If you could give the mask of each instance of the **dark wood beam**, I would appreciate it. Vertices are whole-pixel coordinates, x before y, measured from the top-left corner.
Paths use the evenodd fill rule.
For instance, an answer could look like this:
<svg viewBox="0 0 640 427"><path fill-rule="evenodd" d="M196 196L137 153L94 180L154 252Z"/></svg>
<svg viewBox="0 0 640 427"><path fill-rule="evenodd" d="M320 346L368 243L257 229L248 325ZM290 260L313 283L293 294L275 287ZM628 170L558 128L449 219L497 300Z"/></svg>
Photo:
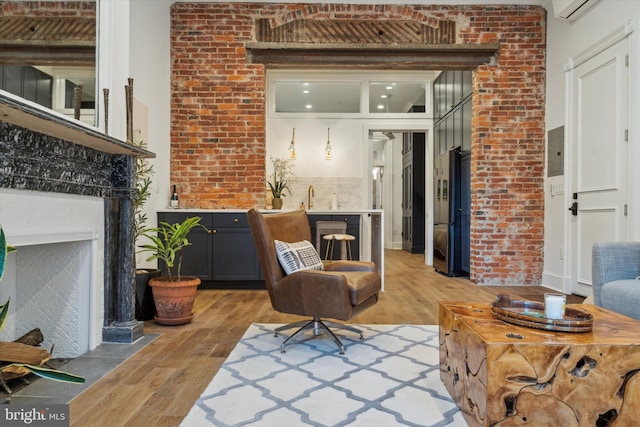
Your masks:
<svg viewBox="0 0 640 427"><path fill-rule="evenodd" d="M40 66L44 65L57 66L95 66L96 51L95 46L71 46L39 45L2 45L0 48L0 65L23 65Z"/></svg>
<svg viewBox="0 0 640 427"><path fill-rule="evenodd" d="M325 68L354 69L391 69L414 70L474 69L481 65L493 62L499 49L499 44L465 45L461 44L411 45L354 44L340 43L321 44L303 43L273 43L249 42L246 46L248 63L262 64L271 69L292 69L296 68L315 69Z"/></svg>

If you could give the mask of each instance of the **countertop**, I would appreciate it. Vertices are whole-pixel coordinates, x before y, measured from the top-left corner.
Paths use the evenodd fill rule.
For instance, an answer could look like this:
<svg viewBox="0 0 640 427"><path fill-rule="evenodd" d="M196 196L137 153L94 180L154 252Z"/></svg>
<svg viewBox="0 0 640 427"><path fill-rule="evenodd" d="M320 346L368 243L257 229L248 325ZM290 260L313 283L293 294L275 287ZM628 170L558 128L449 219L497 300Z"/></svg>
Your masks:
<svg viewBox="0 0 640 427"><path fill-rule="evenodd" d="M382 213L383 209L347 209L343 210L341 209L337 210L323 209L312 209L307 211L308 216L316 214L321 215L356 215L378 213ZM193 213L245 213L249 210L247 209L186 209L179 208L177 209L168 208L157 211L160 212ZM272 213L292 211L294 210L289 210L259 209L260 212L267 213Z"/></svg>

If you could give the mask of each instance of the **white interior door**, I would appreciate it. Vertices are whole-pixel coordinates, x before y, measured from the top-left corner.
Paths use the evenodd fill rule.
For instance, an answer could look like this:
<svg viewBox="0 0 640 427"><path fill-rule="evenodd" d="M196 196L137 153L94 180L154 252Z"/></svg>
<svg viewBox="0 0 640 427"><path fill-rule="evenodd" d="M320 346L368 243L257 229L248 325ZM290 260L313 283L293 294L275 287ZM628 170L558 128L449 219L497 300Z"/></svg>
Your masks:
<svg viewBox="0 0 640 427"><path fill-rule="evenodd" d="M570 136L571 148L571 203L578 203L575 212L569 212L571 227L571 292L586 296L591 294L591 252L593 243L597 241L615 241L626 240L627 230L626 206L627 202L628 122L628 41L624 39L575 68L572 81L572 119Z"/></svg>

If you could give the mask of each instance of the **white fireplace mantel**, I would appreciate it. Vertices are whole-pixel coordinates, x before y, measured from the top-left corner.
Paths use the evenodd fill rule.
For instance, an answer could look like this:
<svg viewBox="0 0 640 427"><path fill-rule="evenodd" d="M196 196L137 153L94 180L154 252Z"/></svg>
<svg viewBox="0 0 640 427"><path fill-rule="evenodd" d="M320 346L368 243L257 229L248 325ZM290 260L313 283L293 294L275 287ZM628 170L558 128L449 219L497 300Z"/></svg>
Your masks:
<svg viewBox="0 0 640 427"><path fill-rule="evenodd" d="M72 119L55 111L46 108L0 89L0 120L9 123L47 135L65 140L103 152L111 154L126 154L144 158L154 158L155 154L147 150L132 145L103 133L96 128L78 120Z"/></svg>
<svg viewBox="0 0 640 427"><path fill-rule="evenodd" d="M99 238L99 234L95 231L83 231L79 232L55 233L20 235L15 235L11 236L11 245L16 247L27 246L42 245L56 243L64 243L91 240L95 240Z"/></svg>

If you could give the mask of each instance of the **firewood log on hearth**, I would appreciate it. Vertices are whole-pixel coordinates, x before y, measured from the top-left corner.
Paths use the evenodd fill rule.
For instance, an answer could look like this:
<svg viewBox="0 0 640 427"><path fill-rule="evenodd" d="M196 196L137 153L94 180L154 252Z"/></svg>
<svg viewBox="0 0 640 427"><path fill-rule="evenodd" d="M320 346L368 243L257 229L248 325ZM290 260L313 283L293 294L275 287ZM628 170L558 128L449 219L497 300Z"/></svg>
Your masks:
<svg viewBox="0 0 640 427"><path fill-rule="evenodd" d="M43 334L39 328L35 328L14 341L14 342L21 343L33 346L38 346L43 342L44 338Z"/></svg>
<svg viewBox="0 0 640 427"><path fill-rule="evenodd" d="M37 328L30 331L13 342L4 342L0 341L0 367L15 363L27 364L37 366L41 366L47 363L52 357L51 353L44 348L38 347L44 338L40 330ZM4 368L0 374L2 380L6 381L24 376L30 372L29 369L18 366Z"/></svg>

